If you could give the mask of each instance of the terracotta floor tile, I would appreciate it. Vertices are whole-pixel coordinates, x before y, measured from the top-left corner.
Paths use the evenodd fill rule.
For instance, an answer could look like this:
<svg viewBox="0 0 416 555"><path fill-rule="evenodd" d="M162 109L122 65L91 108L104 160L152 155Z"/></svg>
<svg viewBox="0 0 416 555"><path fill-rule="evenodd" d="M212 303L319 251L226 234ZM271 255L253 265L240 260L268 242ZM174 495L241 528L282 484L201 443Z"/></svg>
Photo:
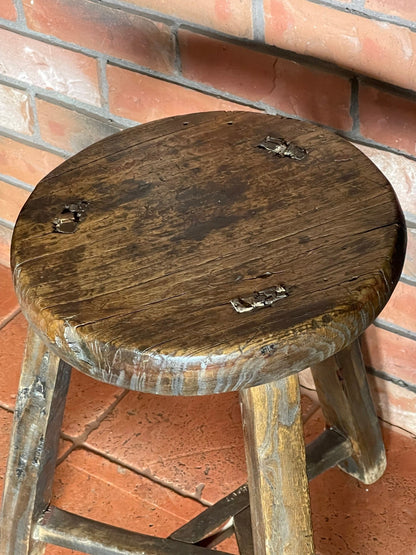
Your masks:
<svg viewBox="0 0 416 555"><path fill-rule="evenodd" d="M246 468L242 428L238 395L234 393L202 397L178 398L129 393L126 397L93 433L88 437L87 444L141 471L148 472L158 479L180 490L209 502L214 502L227 494L246 481ZM316 404L305 396L302 400L302 406L305 416L316 409Z"/></svg>
<svg viewBox="0 0 416 555"><path fill-rule="evenodd" d="M47 545L45 550L44 555L78 555L81 553L78 551L76 551L57 546L49 545Z"/></svg>
<svg viewBox="0 0 416 555"><path fill-rule="evenodd" d="M13 414L5 410L0 408L0 497L3 491L4 477L7 461L9 446L9 442L13 419Z"/></svg>
<svg viewBox="0 0 416 555"><path fill-rule="evenodd" d="M4 324L19 308L18 302L14 292L12 281L11 273L10 269L0 265L0 329Z"/></svg>
<svg viewBox="0 0 416 555"><path fill-rule="evenodd" d="M117 526L143 533L165 537L203 510L203 506L194 500L184 497L102 457L82 449L76 449L56 470L52 503L58 507Z"/></svg>
<svg viewBox="0 0 416 555"><path fill-rule="evenodd" d="M416 466L415 461L416 439L396 432L393 428L383 428L387 457L387 470L381 479L372 485L364 485L338 469L332 469L312 481L310 486L314 532L316 548L320 555L368 554L385 555L414 555L416 551ZM306 427L306 436L314 436L323 429L325 423L320 410L310 420Z"/></svg>
<svg viewBox="0 0 416 555"><path fill-rule="evenodd" d="M100 456L83 449L77 449L58 467L55 477L52 503L61 508L87 517L149 535L165 537L204 510L204 506L196 501L182 496ZM232 554L238 554L235 539L230 537L216 547ZM78 551L70 550L54 546L48 546L46 555L61 555L78 554Z"/></svg>
<svg viewBox="0 0 416 555"><path fill-rule="evenodd" d="M73 438L77 438L83 434L88 426L95 422L102 414L124 391L120 388L100 382L74 369L72 373L66 404L62 429L64 433Z"/></svg>
<svg viewBox="0 0 416 555"><path fill-rule="evenodd" d="M0 403L7 408L13 409L15 404L24 350L27 327L26 321L22 314L18 314L0 330L0 368L2 369L0 373Z"/></svg>
<svg viewBox="0 0 416 555"><path fill-rule="evenodd" d="M130 392L96 430L88 437L87 444L142 471L147 471L158 479L192 495L199 496L210 502L214 502L234 489L246 480L245 459L238 394L230 394L183 398L177 397L163 397Z"/></svg>
<svg viewBox="0 0 416 555"><path fill-rule="evenodd" d="M228 538L219 544L215 547L215 550L220 550L227 553L231 555L239 555L239 552L237 543L234 535L233 535Z"/></svg>

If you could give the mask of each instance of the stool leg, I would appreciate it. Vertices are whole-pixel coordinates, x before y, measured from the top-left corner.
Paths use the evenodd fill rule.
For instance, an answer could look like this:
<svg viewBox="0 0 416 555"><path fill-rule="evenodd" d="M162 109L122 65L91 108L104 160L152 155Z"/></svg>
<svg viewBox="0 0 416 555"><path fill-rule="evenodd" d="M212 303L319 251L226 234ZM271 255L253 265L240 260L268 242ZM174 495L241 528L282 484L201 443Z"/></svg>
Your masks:
<svg viewBox="0 0 416 555"><path fill-rule="evenodd" d="M306 474L305 451L301 416L299 386L297 376L293 375L275 382L240 391L245 439L249 490L254 549L255 555L275 555L279 554L294 555L309 555L314 553L310 512L308 481Z"/></svg>
<svg viewBox="0 0 416 555"><path fill-rule="evenodd" d="M329 426L337 429L350 439L353 449L353 455L339 465L343 470L366 484L370 484L377 480L384 472L386 464L386 457L380 427L370 393L360 347L358 339L352 345L326 360L312 367L312 372L323 413Z"/></svg>
<svg viewBox="0 0 416 555"><path fill-rule="evenodd" d="M16 404L8 463L5 479L0 525L0 554L5 555L25 555L29 553L40 554L44 552L45 545L32 541L31 534L33 526L48 505L50 500L60 432L66 396L69 383L71 368L54 354L49 352L33 330L29 329L24 360Z"/></svg>

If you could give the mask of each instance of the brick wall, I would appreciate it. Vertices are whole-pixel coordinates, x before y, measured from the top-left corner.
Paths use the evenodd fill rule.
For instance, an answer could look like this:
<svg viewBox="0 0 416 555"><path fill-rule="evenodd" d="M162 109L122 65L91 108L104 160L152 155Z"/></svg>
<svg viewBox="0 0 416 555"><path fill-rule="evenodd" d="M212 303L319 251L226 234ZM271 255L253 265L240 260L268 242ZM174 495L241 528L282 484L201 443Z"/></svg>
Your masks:
<svg viewBox="0 0 416 555"><path fill-rule="evenodd" d="M174 114L217 109L252 109L310 120L333 129L357 144L390 179L399 196L408 221L409 248L403 277L390 303L366 335L364 349L379 413L384 419L416 433L416 103L416 3L412 0L206 0L202 2L179 0L0 0L0 262L7 264L10 239L17 213L37 181L65 158L93 142L122 128Z"/></svg>

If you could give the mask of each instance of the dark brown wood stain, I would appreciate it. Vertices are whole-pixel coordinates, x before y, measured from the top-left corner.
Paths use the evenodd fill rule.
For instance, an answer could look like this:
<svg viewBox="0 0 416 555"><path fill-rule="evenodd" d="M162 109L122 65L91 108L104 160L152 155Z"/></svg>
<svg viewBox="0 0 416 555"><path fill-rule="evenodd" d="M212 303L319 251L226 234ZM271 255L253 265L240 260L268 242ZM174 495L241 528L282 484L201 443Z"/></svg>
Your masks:
<svg viewBox="0 0 416 555"><path fill-rule="evenodd" d="M208 394L269 382L326 358L352 342L369 325L387 301L400 274L405 241L403 218L391 186L371 162L348 142L311 124L262 114L218 112L171 118L130 129L99 142L64 163L38 184L18 219L13 240L13 266L15 283L23 311L46 343L68 362L97 378L129 388L163 394ZM289 296L268 308L238 315L229 300L280 284L288 288ZM88 201L88 213L73 234L54 233L52 222L68 201ZM300 161L275 155L257 146L268 134L307 149L307 157Z"/></svg>

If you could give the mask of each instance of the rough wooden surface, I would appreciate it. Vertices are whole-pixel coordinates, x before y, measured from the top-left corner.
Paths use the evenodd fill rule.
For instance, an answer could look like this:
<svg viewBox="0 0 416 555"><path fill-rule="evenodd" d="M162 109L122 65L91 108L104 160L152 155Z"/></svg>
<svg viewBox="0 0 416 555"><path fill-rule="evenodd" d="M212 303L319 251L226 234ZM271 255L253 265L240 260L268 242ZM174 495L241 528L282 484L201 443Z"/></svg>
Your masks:
<svg viewBox="0 0 416 555"><path fill-rule="evenodd" d="M71 549L75 549L91 555L204 555L215 553L222 555L228 555L222 551L214 551L202 547L185 544L168 539L156 538L151 536L133 532L83 517L61 510L56 507L51 507L36 527L35 534L38 540Z"/></svg>
<svg viewBox="0 0 416 555"><path fill-rule="evenodd" d="M235 535L237 543L239 550L239 555L254 555L254 550L252 530L251 522L250 509L246 509L236 514L234 520L234 525Z"/></svg>
<svg viewBox="0 0 416 555"><path fill-rule="evenodd" d="M237 535L237 528L240 527L240 542L246 533L251 536L251 524L248 533L244 524L248 518L245 512L249 512L249 493L247 484L244 484L208 508L171 534L170 538L187 543L197 543L225 524L231 517L235 517L239 514L239 525L234 525ZM334 429L327 429L305 448L306 460L306 473L309 481L348 458L352 455L352 446L350 441Z"/></svg>
<svg viewBox="0 0 416 555"><path fill-rule="evenodd" d="M45 546L43 542L33 540L32 533L37 520L48 505L50 500L60 432L67 390L69 383L71 368L47 350L35 333L29 328L26 351L16 404L9 457L5 480L0 521L0 555L41 555L44 551Z"/></svg>
<svg viewBox="0 0 416 555"><path fill-rule="evenodd" d="M305 453L300 404L300 396L297 376L290 376L281 380L240 391L245 439L254 551L256 555L309 555L314 553L310 511L308 482L306 472Z"/></svg>
<svg viewBox="0 0 416 555"><path fill-rule="evenodd" d="M312 372L323 413L329 426L333 426L350 439L353 450L352 456L339 464L340 468L367 484L371 484L381 477L386 467L386 456L380 427L369 389L364 365L358 339L353 344L329 359L312 367Z"/></svg>
<svg viewBox="0 0 416 555"><path fill-rule="evenodd" d="M36 187L19 218L14 232L12 263L16 288L24 312L48 344L67 361L95 378L131 389L163 394L210 394L261 384L297 371L330 356L354 340L383 308L400 274L405 240L403 218L391 187L376 167L348 142L312 124L261 114L217 112L178 117L143 125L99 142L58 167ZM229 301L281 286L288 292L269 307L238 314ZM58 233L56 222L69 205L86 202L74 233ZM258 146L268 136L284 139L280 156ZM295 146L306 150L306 156L298 160Z"/></svg>

